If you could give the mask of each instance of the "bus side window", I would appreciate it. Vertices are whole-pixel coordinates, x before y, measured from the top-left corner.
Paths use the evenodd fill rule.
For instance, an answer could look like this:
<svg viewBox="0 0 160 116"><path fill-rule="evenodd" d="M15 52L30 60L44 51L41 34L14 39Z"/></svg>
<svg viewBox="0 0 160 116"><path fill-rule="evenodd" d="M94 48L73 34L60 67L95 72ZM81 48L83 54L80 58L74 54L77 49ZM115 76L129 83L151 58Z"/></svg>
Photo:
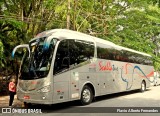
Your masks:
<svg viewBox="0 0 160 116"><path fill-rule="evenodd" d="M94 57L94 43L80 40L70 40L69 45L70 62L71 67L72 66L74 65L74 66L81 63L86 61Z"/></svg>

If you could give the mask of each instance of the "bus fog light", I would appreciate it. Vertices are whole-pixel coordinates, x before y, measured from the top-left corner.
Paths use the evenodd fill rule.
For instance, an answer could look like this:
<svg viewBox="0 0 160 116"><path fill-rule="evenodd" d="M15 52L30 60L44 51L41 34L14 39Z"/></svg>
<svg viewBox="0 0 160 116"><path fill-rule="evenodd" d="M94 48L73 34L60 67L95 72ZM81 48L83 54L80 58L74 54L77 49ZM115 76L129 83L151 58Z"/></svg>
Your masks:
<svg viewBox="0 0 160 116"><path fill-rule="evenodd" d="M42 98L43 100L47 98L45 97L44 95Z"/></svg>
<svg viewBox="0 0 160 116"><path fill-rule="evenodd" d="M38 92L49 92L50 90L50 86L46 86L38 90Z"/></svg>

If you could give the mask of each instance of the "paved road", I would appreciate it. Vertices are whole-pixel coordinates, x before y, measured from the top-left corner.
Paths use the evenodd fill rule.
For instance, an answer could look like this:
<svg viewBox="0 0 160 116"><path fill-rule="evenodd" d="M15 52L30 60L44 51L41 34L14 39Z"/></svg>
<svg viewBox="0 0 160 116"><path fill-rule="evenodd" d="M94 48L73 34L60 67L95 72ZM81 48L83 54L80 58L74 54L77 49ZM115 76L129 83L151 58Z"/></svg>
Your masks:
<svg viewBox="0 0 160 116"><path fill-rule="evenodd" d="M77 116L85 115L87 116L91 115L94 116L101 115L108 116L112 115L112 116L116 115L121 116L126 116L130 115L133 116L138 114L136 113L119 113L121 114L115 113L102 113L105 112L109 112L106 110L113 110L109 108L112 107L119 107L121 111L122 110L126 108L123 107L160 107L160 86L156 86L158 87L151 87L146 91L143 93L142 93L138 91L134 91L121 93L109 95L104 96L96 98L96 99L92 104L85 106L81 106L80 107L79 102L70 102L52 105L53 106L43 105L34 105L30 108L37 109L42 109L42 114L40 114L38 115L53 116L51 115L61 116L63 112L64 113L68 116L76 115ZM141 113L140 116L151 116L151 113ZM160 113L155 113L153 114L157 116L160 115ZM30 115L36 115L34 114L29 114ZM96 112L99 111L98 113L93 113ZM84 113L84 112L88 112L89 113ZM28 115L28 114L24 114L24 115ZM15 114L18 115L20 114ZM160 111L160 108L159 109Z"/></svg>

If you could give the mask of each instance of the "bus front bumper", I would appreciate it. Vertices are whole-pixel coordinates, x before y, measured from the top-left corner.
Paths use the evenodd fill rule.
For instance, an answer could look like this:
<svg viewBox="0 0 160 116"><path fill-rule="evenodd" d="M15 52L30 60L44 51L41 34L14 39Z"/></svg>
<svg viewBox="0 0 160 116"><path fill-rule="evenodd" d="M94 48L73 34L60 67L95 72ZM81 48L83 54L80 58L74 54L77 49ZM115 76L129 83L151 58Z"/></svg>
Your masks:
<svg viewBox="0 0 160 116"><path fill-rule="evenodd" d="M41 104L52 104L52 99L51 95L48 94L50 93L17 93L17 99L21 101L22 102L30 103Z"/></svg>

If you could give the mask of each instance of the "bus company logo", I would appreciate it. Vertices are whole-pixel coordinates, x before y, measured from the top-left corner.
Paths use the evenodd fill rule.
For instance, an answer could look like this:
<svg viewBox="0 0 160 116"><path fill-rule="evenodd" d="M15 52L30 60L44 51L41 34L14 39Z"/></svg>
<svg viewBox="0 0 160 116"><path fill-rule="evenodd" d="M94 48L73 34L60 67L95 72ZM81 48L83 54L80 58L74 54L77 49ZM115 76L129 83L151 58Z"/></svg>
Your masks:
<svg viewBox="0 0 160 116"><path fill-rule="evenodd" d="M108 62L104 63L106 64L102 63L102 61L99 62L99 67L100 69L98 70L103 71L109 70L107 71L112 71L112 69L111 62Z"/></svg>
<svg viewBox="0 0 160 116"><path fill-rule="evenodd" d="M101 60L99 63L99 70L102 71L118 71L118 67L115 67L115 65L111 65L111 63L112 62L108 61L105 63L104 64Z"/></svg>
<svg viewBox="0 0 160 116"><path fill-rule="evenodd" d="M24 83L24 87L27 88L28 88L31 83L28 81L27 81Z"/></svg>

